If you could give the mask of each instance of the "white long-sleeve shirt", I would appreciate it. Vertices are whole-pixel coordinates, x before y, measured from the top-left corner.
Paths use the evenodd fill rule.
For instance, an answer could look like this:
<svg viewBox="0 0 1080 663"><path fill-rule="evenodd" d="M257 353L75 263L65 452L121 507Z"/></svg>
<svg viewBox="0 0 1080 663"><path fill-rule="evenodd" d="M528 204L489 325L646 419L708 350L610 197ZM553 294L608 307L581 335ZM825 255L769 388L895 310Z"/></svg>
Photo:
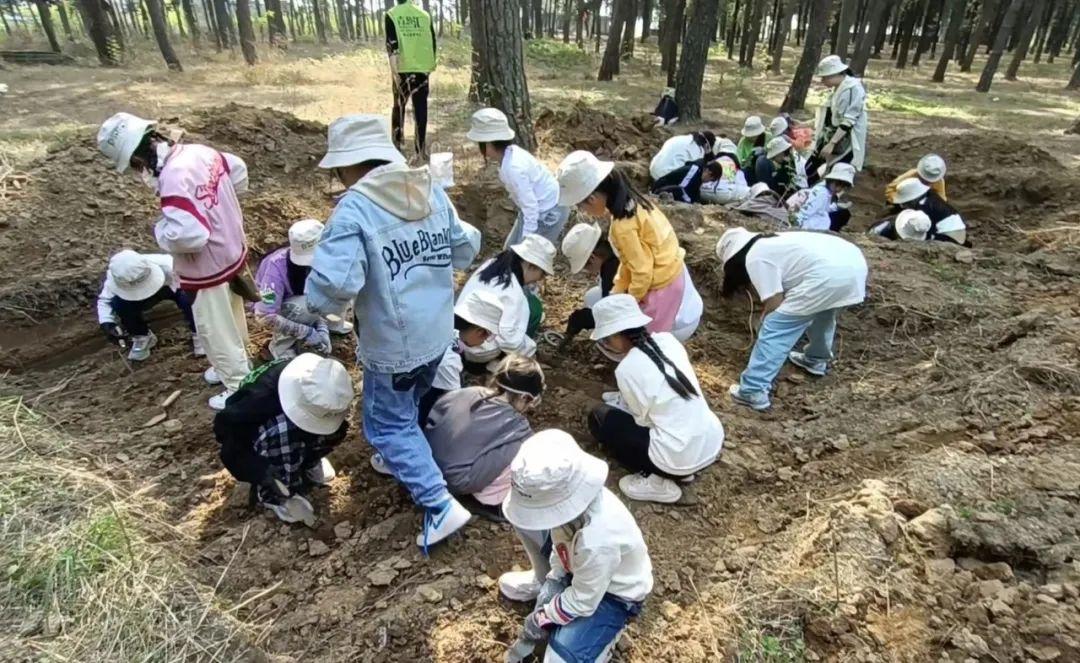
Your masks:
<svg viewBox="0 0 1080 663"><path fill-rule="evenodd" d="M558 183L551 171L527 151L517 146L511 145L506 149L499 170L499 176L514 203L523 214L523 234L528 235L537 233L539 216L558 205L559 191Z"/></svg>
<svg viewBox="0 0 1080 663"><path fill-rule="evenodd" d="M641 532L633 516L621 501L608 488L603 488L581 517L568 524L551 530L552 548L548 578L563 579L572 574L571 584L544 606L546 617L561 626L577 618L591 616L607 592L629 602L642 602L653 588L652 564Z"/></svg>
<svg viewBox="0 0 1080 663"><path fill-rule="evenodd" d="M650 174L654 180L658 179L674 171L688 163L702 159L705 155L705 150L694 142L692 133L683 135L675 136L667 140L650 162Z"/></svg>
<svg viewBox="0 0 1080 663"><path fill-rule="evenodd" d="M506 286L499 285L494 279L485 284L481 281L480 274L492 261L488 260L470 275L458 296L458 301L463 301L472 291L483 290L492 293L499 298L502 310L498 331L475 349L471 348L465 351L481 355L497 349L509 354L514 353L529 357L536 353L536 343L526 334L530 315L529 304L523 289L514 276Z"/></svg>
<svg viewBox="0 0 1080 663"><path fill-rule="evenodd" d="M623 403L638 425L648 428L650 432L649 457L656 466L667 473L684 476L698 471L715 461L720 452L724 437L724 429L718 418L709 407L684 347L671 333L654 333L651 337L660 349L690 381L699 395L688 400L681 397L672 389L655 363L641 349L633 348L619 364L614 372Z"/></svg>
<svg viewBox="0 0 1080 663"><path fill-rule="evenodd" d="M826 182L822 181L807 191L806 199L796 214L796 222L799 227L806 230L829 230L831 225L829 215L832 195Z"/></svg>
<svg viewBox="0 0 1080 663"><path fill-rule="evenodd" d="M101 290L98 296L96 304L97 315L99 324L111 323L118 324L119 320L112 307L112 301L116 294L108 285L109 280L105 279ZM161 268L165 274L165 286L175 290L179 288L178 280L173 269L173 256L166 254L141 254L147 260Z"/></svg>

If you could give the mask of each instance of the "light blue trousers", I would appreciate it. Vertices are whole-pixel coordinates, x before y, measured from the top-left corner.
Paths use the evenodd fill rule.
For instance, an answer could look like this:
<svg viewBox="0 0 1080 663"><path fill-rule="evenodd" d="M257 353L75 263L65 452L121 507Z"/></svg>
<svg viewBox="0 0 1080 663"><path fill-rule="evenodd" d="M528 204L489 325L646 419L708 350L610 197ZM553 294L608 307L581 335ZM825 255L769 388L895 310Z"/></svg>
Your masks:
<svg viewBox="0 0 1080 663"><path fill-rule="evenodd" d="M836 316L841 309L835 308L806 316L791 315L775 311L766 316L760 329L747 366L740 376L740 390L746 397L760 392L767 396L776 377L798 342L805 333L808 341L803 350L808 359L825 365L832 359L832 348L836 327Z"/></svg>

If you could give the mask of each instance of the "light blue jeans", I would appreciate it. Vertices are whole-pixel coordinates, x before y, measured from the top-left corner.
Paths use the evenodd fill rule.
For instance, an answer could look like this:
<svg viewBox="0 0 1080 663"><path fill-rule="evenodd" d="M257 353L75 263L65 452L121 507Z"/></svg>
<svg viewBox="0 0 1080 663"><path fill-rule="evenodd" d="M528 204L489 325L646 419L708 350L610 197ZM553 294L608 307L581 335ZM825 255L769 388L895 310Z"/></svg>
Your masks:
<svg viewBox="0 0 1080 663"><path fill-rule="evenodd" d="M391 374L365 369L363 373L363 430L368 441L382 457L395 478L407 488L414 502L424 507L435 507L447 501L450 497L445 480L433 457L430 447L418 423L418 407L421 398L430 388L441 358L406 373Z"/></svg>
<svg viewBox="0 0 1080 663"><path fill-rule="evenodd" d="M540 213L537 222L537 233L550 241L557 247L559 246L559 239L570 214L570 208L557 206ZM516 221L504 244L504 249L520 242L524 236L524 230L523 226L524 220L522 214L519 210Z"/></svg>
<svg viewBox="0 0 1080 663"><path fill-rule="evenodd" d="M611 651L618 635L626 626L629 620L640 613L642 603L631 602L606 593L592 616L576 618L568 624L554 629L549 637L548 643L549 653L545 660L558 660L567 663L594 663L604 654ZM559 658L550 656L552 650Z"/></svg>
<svg viewBox="0 0 1080 663"><path fill-rule="evenodd" d="M805 333L808 341L803 350L809 361L828 363L832 358L832 347L836 326L836 316L841 309L836 308L805 316L791 315L775 311L766 316L760 329L747 366L740 376L740 391L744 396L752 397L756 394L768 395L773 382L799 340Z"/></svg>

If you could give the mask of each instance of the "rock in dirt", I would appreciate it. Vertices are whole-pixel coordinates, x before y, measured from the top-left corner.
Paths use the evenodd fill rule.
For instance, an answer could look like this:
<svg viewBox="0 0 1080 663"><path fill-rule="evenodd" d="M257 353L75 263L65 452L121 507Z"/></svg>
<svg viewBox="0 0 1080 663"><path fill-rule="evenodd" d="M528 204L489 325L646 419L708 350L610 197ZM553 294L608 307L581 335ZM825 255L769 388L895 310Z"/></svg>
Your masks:
<svg viewBox="0 0 1080 663"><path fill-rule="evenodd" d="M933 585L951 578L957 567L953 559L949 558L939 559L927 560L925 563L925 570L927 578Z"/></svg>
<svg viewBox="0 0 1080 663"><path fill-rule="evenodd" d="M958 262L964 264L970 264L974 263L975 257L974 253L970 250L965 249L959 251L954 255L954 259Z"/></svg>
<svg viewBox="0 0 1080 663"><path fill-rule="evenodd" d="M142 426L142 428L149 428L157 425L165 421L169 416L165 413L160 413L147 420Z"/></svg>
<svg viewBox="0 0 1080 663"><path fill-rule="evenodd" d="M952 510L947 507L940 507L929 510L907 523L905 527L906 532L928 547L937 557L942 557L947 554L951 546L950 530L948 512Z"/></svg>
<svg viewBox="0 0 1080 663"><path fill-rule="evenodd" d="M367 578L371 585L379 587L389 586L397 576L398 572L392 569L376 569L368 574Z"/></svg>
<svg viewBox="0 0 1080 663"><path fill-rule="evenodd" d="M1058 648L1048 645L1030 645L1025 648L1025 652L1037 661L1052 661L1056 660L1061 656L1061 652Z"/></svg>
<svg viewBox="0 0 1080 663"><path fill-rule="evenodd" d="M683 610L673 602L665 600L660 607L660 613L667 621L675 621Z"/></svg>
<svg viewBox="0 0 1080 663"><path fill-rule="evenodd" d="M176 401L182 393L178 388L171 393L161 402L160 406L162 409L166 409Z"/></svg>
<svg viewBox="0 0 1080 663"><path fill-rule="evenodd" d="M438 603L442 601L443 595L441 591L432 585L423 585L417 588L418 595L426 601L430 603Z"/></svg>
<svg viewBox="0 0 1080 663"><path fill-rule="evenodd" d="M313 539L309 541L308 548L308 552L311 556L316 557L322 556L328 554L330 551L329 545L318 539Z"/></svg>
<svg viewBox="0 0 1080 663"><path fill-rule="evenodd" d="M968 628L963 628L952 637L951 644L958 649L964 651L970 655L977 658L988 655L990 651L989 647L984 639L980 636L971 632Z"/></svg>
<svg viewBox="0 0 1080 663"><path fill-rule="evenodd" d="M347 521L343 521L336 524L333 529L335 536L340 540L347 540L352 534L352 525Z"/></svg>
<svg viewBox="0 0 1080 663"><path fill-rule="evenodd" d="M182 422L178 419L168 419L163 423L163 427L166 432L173 434L180 432L183 428Z"/></svg>

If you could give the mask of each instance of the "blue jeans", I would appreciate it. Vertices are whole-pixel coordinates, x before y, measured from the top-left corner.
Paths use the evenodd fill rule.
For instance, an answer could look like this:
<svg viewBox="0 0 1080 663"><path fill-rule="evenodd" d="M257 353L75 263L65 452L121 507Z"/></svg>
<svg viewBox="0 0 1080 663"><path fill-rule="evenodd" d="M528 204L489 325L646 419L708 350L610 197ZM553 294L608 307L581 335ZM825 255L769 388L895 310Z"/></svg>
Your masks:
<svg viewBox="0 0 1080 663"><path fill-rule="evenodd" d="M568 624L555 629L549 637L548 647L568 663L594 663L604 650L611 645L630 619L640 612L641 604L627 601L606 593L596 610L592 615L575 619Z"/></svg>
<svg viewBox="0 0 1080 663"><path fill-rule="evenodd" d="M537 233L550 241L557 247L559 246L559 239L570 214L570 208L556 206L539 214L537 221ZM516 221L504 244L504 249L520 242L524 236L524 221L523 214L519 211Z"/></svg>
<svg viewBox="0 0 1080 663"><path fill-rule="evenodd" d="M831 350L836 328L836 315L841 309L833 308L808 316L791 315L775 311L766 316L760 329L747 366L740 376L740 391L747 397L761 392L767 396L775 379L794 347L805 333L808 339L804 352L809 360L817 362L829 362L832 358Z"/></svg>
<svg viewBox="0 0 1080 663"><path fill-rule="evenodd" d="M433 457L430 447L418 423L419 401L430 388L441 357L406 373L388 374L365 369L363 373L363 430L368 441L382 457L396 479L406 487L415 503L425 507L435 507L446 501L450 496L443 476Z"/></svg>

